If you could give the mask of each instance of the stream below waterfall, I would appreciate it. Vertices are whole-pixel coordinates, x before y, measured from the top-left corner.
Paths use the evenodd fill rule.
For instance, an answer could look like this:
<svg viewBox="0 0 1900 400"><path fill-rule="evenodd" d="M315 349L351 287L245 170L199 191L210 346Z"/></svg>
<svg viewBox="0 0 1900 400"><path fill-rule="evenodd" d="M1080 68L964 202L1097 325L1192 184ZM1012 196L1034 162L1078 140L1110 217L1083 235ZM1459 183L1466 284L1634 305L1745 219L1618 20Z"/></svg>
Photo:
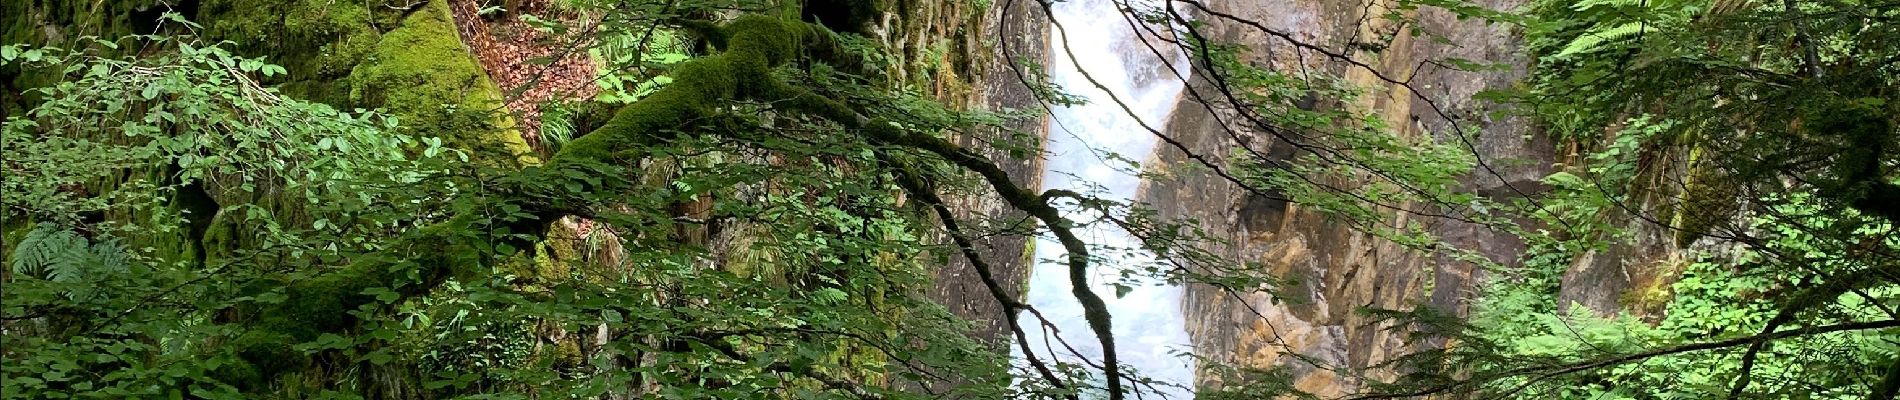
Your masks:
<svg viewBox="0 0 1900 400"><path fill-rule="evenodd" d="M1106 200L1130 201L1141 183L1130 160L1148 161L1158 140L1142 124L1158 129L1164 125L1178 99L1186 72L1186 57L1171 53L1172 61L1158 58L1123 16L1114 0L1072 0L1052 5L1058 26L1051 30L1052 55L1047 68L1053 81L1067 92L1086 99L1086 104L1054 109L1050 125L1043 189L1065 189L1091 194ZM1181 312L1181 288L1150 279L1140 280L1120 297L1111 284L1121 281L1120 272L1152 262L1152 257L1138 251L1137 241L1122 230L1098 224L1077 232L1103 260L1092 264L1090 288L1104 298L1113 317L1113 333L1122 367L1136 371L1142 376L1191 388L1195 376L1191 363L1173 352L1190 350ZM1102 349L1086 323L1080 304L1073 298L1065 264L1053 261L1066 256L1063 247L1047 236L1034 243L1037 262L1030 278L1028 302L1046 316L1065 341L1090 360L1100 361ZM1054 339L1044 345L1045 332L1033 314L1019 317L1039 358L1082 362ZM1191 390L1156 387L1156 391L1170 398L1191 398ZM1070 210L1067 216L1081 224L1100 219L1098 214ZM1091 77L1112 92L1135 115L1131 115L1087 78ZM1076 68L1087 68L1087 76Z"/></svg>

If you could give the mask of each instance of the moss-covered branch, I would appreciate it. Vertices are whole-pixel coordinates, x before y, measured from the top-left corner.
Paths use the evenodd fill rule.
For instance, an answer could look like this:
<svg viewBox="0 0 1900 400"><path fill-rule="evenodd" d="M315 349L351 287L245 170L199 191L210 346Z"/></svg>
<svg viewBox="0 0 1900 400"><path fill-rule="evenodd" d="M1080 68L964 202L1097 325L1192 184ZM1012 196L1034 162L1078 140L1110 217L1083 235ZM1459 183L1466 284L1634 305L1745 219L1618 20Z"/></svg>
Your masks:
<svg viewBox="0 0 1900 400"><path fill-rule="evenodd" d="M452 277L478 276L500 256L499 247L528 248L545 235L545 227L559 217L587 212L577 193L553 193L578 186L585 193L613 193L627 189L626 185L585 176L601 165L629 165L644 157L647 150L723 113L728 106L739 100L770 101L784 111L800 112L832 120L876 143L925 151L980 175L1004 201L1038 219L1054 233L1065 250L1073 294L1086 310L1086 319L1104 350L1103 367L1111 400L1125 398L1107 304L1088 287L1087 274L1090 259L1087 247L1046 196L1013 183L1001 168L980 155L930 134L908 131L891 122L868 118L845 104L773 78L773 70L800 57L834 57L840 54L829 30L805 23L757 15L740 18L707 35L720 39L721 53L683 62L670 71L674 82L617 112L600 127L564 146L545 166L527 168L502 181L513 183L477 202L476 209L512 209L517 217L497 220L468 213L414 232L382 254L371 255L333 273L285 285L286 301L257 307L249 316L253 330L232 342L250 364L228 371L242 382L269 384L282 374L308 368L309 359L293 347L328 333L341 333L356 328L355 311L367 311L429 293ZM992 278L984 280L1008 314L1021 308ZM939 198L925 197L954 232L955 226ZM374 288L397 287L395 299L367 294ZM932 194L911 176L904 186L919 195ZM1054 373L1045 371L1044 378L1061 387ZM1029 340L1017 329L1019 342Z"/></svg>
<svg viewBox="0 0 1900 400"><path fill-rule="evenodd" d="M693 126L734 101L776 91L768 77L771 70L791 60L809 42L828 45L830 41L810 39L830 34L812 25L762 16L745 16L722 27L727 46L722 53L681 63L672 72L675 82L620 110L603 126L565 146L546 166L525 169L503 182L525 182L484 198L478 209L513 209L531 217L496 220L473 215L462 215L412 233L382 253L365 257L342 269L313 279L286 283L284 301L260 306L248 313L251 330L231 342L249 365L227 368L227 379L247 385L267 385L280 375L309 367L311 361L293 346L317 339L321 334L345 332L358 326L353 312L426 294L452 277L478 275L491 263L502 245L524 250L545 235L545 227L561 216L586 212L574 193L551 193L549 188L578 187L589 193L609 193L624 189L612 179L592 179L573 171L597 171L597 165L625 165L642 158L644 149ZM370 289L397 286L396 299L379 299L367 293Z"/></svg>

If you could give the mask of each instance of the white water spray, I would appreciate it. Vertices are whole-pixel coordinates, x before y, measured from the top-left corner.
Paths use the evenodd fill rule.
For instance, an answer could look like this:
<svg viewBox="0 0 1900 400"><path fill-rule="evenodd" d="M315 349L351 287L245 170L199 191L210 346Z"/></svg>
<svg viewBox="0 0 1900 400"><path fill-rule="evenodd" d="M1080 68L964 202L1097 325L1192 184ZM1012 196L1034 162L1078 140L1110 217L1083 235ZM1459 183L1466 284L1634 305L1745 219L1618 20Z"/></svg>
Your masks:
<svg viewBox="0 0 1900 400"><path fill-rule="evenodd" d="M1121 13L1115 0L1072 0L1055 4L1052 10L1061 30L1052 34L1054 49L1049 68L1052 80L1070 93L1085 98L1088 104L1054 109L1043 188L1093 192L1103 199L1129 201L1141 183L1126 161L1107 157L1111 153L1134 160L1145 160L1152 154L1157 138L1141 125L1160 129L1171 112L1183 87L1186 61L1171 45L1157 43L1155 47L1173 59L1159 59ZM1120 271L1152 262L1151 254L1093 251L1108 260L1092 264L1090 287L1105 300L1113 318L1113 331L1122 368L1134 370L1143 376L1191 388L1194 371L1189 362L1172 354L1175 350L1190 350L1181 313L1181 289L1145 279L1119 298L1112 284L1120 280ZM1081 305L1073 298L1065 264L1050 261L1064 257L1063 247L1046 237L1036 244L1037 265L1031 275L1028 302L1049 318L1062 338L1088 359L1100 360L1102 349L1084 319ZM1078 362L1059 342L1043 346L1044 331L1035 316L1024 314L1020 321L1034 344L1033 349L1041 358ZM1076 233L1093 245L1129 250L1137 249L1138 242L1121 229L1097 225ZM1191 398L1189 391L1156 387L1169 398ZM1069 213L1078 223L1098 218L1094 213ZM1089 76L1113 93L1115 98L1097 88ZM1135 115L1126 112L1114 100L1118 97ZM1086 78L1077 66L1087 69Z"/></svg>

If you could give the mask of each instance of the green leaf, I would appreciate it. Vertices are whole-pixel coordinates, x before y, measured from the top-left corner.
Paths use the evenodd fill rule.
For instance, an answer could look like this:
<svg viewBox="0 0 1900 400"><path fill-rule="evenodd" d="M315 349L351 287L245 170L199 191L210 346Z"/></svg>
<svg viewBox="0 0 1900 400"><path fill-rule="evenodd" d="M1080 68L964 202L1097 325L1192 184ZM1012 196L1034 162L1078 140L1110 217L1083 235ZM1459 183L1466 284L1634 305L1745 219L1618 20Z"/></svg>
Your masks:
<svg viewBox="0 0 1900 400"><path fill-rule="evenodd" d="M620 323L624 321L623 315L618 311L610 309L601 310L602 320L608 323Z"/></svg>
<svg viewBox="0 0 1900 400"><path fill-rule="evenodd" d="M1558 171L1547 176L1542 180L1546 183L1554 186L1570 188L1580 187L1585 184L1583 179L1569 172L1563 171Z"/></svg>
<svg viewBox="0 0 1900 400"><path fill-rule="evenodd" d="M384 365L394 360L394 355L385 349L378 349L367 354L364 359L375 365Z"/></svg>
<svg viewBox="0 0 1900 400"><path fill-rule="evenodd" d="M400 298L400 294L384 287L371 287L364 290L362 293L374 296L377 301L385 303L392 303Z"/></svg>

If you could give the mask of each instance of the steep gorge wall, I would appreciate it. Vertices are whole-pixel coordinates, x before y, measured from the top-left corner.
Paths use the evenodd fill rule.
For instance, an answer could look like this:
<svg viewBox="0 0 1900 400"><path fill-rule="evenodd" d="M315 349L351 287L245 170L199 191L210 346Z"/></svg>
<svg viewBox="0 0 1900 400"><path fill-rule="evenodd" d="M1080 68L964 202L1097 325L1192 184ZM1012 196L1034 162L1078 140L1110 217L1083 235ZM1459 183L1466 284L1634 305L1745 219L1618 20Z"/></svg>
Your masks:
<svg viewBox="0 0 1900 400"><path fill-rule="evenodd" d="M1235 294L1204 285L1190 285L1183 307L1198 353L1243 366L1289 368L1299 389L1324 396L1349 393L1362 385L1350 374L1361 373L1376 379L1390 376L1373 366L1432 343L1406 344L1403 337L1416 327L1389 328L1356 311L1363 308L1407 309L1416 303L1460 316L1469 315L1484 273L1468 263L1406 249L1356 230L1304 206L1252 195L1208 172L1189 169L1148 183L1142 196L1168 218L1193 218L1231 244L1219 250L1239 261L1257 262L1273 274L1297 283L1280 289L1281 300L1263 293ZM1345 77L1352 85L1373 89L1355 104L1335 105L1370 111L1389 123L1397 135L1460 144L1482 163L1462 179L1459 190L1506 201L1543 192L1542 177L1576 164L1588 145L1549 139L1530 118L1490 113L1506 106L1471 99L1481 91L1508 89L1521 83L1532 63L1519 33L1504 24L1489 24L1432 8L1409 12L1415 24L1402 27L1380 17L1389 1L1270 0L1255 2L1209 2L1210 8L1352 57L1380 74L1308 52L1304 54L1256 27L1221 18L1206 18L1204 31L1212 40L1248 46L1250 63L1305 67ZM1615 210L1597 217L1628 230L1630 237L1576 257L1562 275L1555 308L1581 306L1602 317L1626 312L1655 321L1689 249L1708 250L1714 244L1676 236L1671 229L1644 221L1671 219L1671 210L1681 210L1682 191L1670 182L1682 182L1690 167L1683 154L1647 154L1643 173L1650 184L1634 184L1640 218ZM1214 83L1197 73L1166 129L1190 149L1224 164L1230 149L1246 145L1264 154L1292 154L1292 149L1263 131L1237 123L1231 104L1199 101L1195 96L1216 97ZM1496 230L1451 220L1393 213L1388 221L1395 226L1417 220L1451 246L1476 251L1495 262L1514 266L1527 249L1522 239ZM1426 62L1452 58L1500 64L1509 68L1460 72ZM1161 167L1193 162L1180 151L1164 148L1154 156ZM1445 116L1457 118L1456 127L1480 129L1468 144L1449 134L1455 127ZM1476 4L1510 11L1527 3L1522 0L1484 0ZM1412 28L1443 37L1443 41L1406 34ZM1204 375L1202 384L1220 385Z"/></svg>
<svg viewBox="0 0 1900 400"><path fill-rule="evenodd" d="M1416 302L1463 315L1471 303L1474 285L1483 277L1473 266L1435 254L1420 254L1355 230L1301 205L1252 195L1210 173L1190 170L1148 183L1142 196L1166 217L1195 219L1231 245L1219 250L1239 261L1258 262L1276 276L1295 280L1295 286L1278 288L1285 300L1260 293L1234 294L1203 285L1190 285L1183 306L1198 353L1243 366L1290 368L1300 389L1325 396L1350 392L1359 384L1347 376L1410 350L1401 332L1390 331L1356 311L1363 307L1403 309ZM1271 0L1255 2L1208 2L1214 10L1291 34L1296 39L1345 53L1418 90L1417 94L1368 72L1296 48L1254 27L1219 18L1202 18L1209 39L1248 46L1250 62L1306 67L1346 77L1353 84L1374 89L1353 107L1371 111L1389 122L1400 136L1458 140L1443 134L1451 125L1431 104L1450 115L1476 119L1483 129L1471 146L1494 171L1475 171L1462 181L1465 189L1500 198L1535 192L1553 161L1553 145L1522 118L1489 119L1483 116L1494 106L1469 99L1480 90L1505 88L1524 75L1525 58L1516 35L1506 27L1459 19L1441 10L1417 11L1418 28L1447 37L1449 44L1404 34L1404 28L1378 17L1386 2ZM1232 106L1218 101L1201 102L1194 97L1214 98L1218 92L1203 74L1197 74L1166 129L1190 149L1222 163L1231 148L1249 145L1264 154L1292 154L1292 149L1261 130L1237 124ZM1494 261L1510 262L1525 249L1519 239L1469 224L1446 220L1426 220L1431 230L1455 246L1479 250ZM1420 63L1449 57L1507 63L1518 68L1487 72L1451 71ZM1155 156L1162 167L1192 163L1181 151L1165 148ZM1396 32L1377 54L1348 44L1373 42ZM1495 8L1514 8L1521 0L1480 1ZM1423 218L1416 215L1390 215L1392 224ZM1287 354L1294 353L1320 361L1309 364Z"/></svg>
<svg viewBox="0 0 1900 400"><path fill-rule="evenodd" d="M944 5L961 3L975 18L963 24L922 31L925 38L959 40L960 58L969 64L954 75L936 77L931 90L941 100L987 111L1037 110L1040 101L1017 73L1033 73L1010 64L1016 62L1045 63L1049 57L1049 16L1032 1L1002 1L980 10L964 2L940 2ZM937 284L926 294L972 324L975 336L991 343L994 349L1007 352L1008 317L983 285L970 261L952 251L948 263L932 271ZM1039 139L1047 136L1047 119L1039 113L1005 122L1003 129L957 136L958 144L990 156L1019 186L1040 187L1043 159L1034 152L1014 154L989 142L1012 135L1026 135ZM1005 288L1026 288L1031 265L1028 237L1010 235L987 235L973 239L978 254L995 270L991 272ZM1024 214L984 191L973 193L951 193L944 199L970 220L965 224L976 230L1002 230L1004 223L1023 220ZM945 84L963 91L943 91ZM962 83L950 80L957 76L965 77ZM1026 293L1017 292L1018 300ZM945 62L954 57L944 55Z"/></svg>

